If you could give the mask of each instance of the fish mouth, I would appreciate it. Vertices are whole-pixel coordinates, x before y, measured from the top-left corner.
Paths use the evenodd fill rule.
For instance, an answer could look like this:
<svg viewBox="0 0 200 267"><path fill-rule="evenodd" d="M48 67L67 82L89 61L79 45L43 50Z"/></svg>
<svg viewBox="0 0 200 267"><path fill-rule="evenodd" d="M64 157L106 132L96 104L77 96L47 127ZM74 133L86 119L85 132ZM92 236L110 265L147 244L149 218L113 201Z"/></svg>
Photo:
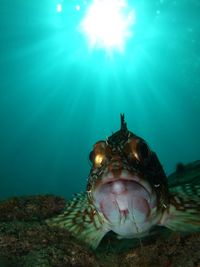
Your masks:
<svg viewBox="0 0 200 267"><path fill-rule="evenodd" d="M95 188L93 196L95 205L100 212L102 212L106 219L112 223L120 222L122 217L125 216L125 217L129 216L133 219L139 223L145 221L148 217L152 208L155 206L155 196L149 183L136 175L131 175L130 173L123 171L119 177L114 176L111 172L102 178L100 182Z"/></svg>

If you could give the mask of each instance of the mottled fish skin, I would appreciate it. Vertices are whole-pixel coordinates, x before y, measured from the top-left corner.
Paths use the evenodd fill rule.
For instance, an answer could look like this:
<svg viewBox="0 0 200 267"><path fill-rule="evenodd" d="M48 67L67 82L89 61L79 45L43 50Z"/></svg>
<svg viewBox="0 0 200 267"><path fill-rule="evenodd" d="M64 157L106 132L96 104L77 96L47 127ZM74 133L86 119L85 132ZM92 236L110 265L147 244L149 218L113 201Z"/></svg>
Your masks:
<svg viewBox="0 0 200 267"><path fill-rule="evenodd" d="M78 239L88 244L93 248L95 248L98 246L99 242L107 232L106 227L106 223L103 216L97 212L93 205L89 203L87 193L80 193L75 195L67 205L65 210L63 214L61 214L55 218L46 220L47 224L52 226L56 226L67 229L74 236Z"/></svg>
<svg viewBox="0 0 200 267"><path fill-rule="evenodd" d="M170 193L170 204L163 214L160 224L165 226L170 229L174 231L187 232L195 232L200 231L200 173L199 175L199 179L198 183L194 184L184 184L178 185L169 189Z"/></svg>
<svg viewBox="0 0 200 267"><path fill-rule="evenodd" d="M66 228L73 236L87 244L94 249L96 248L105 234L110 231L114 232L121 238L133 238L148 235L149 230L156 225L162 225L176 231L200 231L200 182L195 184L183 184L168 188L166 175L154 151L153 152L145 141L128 130L124 119L124 115L121 115L121 129L110 136L107 140L99 141L94 145L89 157L92 164L88 180L86 193L78 194L69 202L64 213L54 218L47 220L48 224Z"/></svg>

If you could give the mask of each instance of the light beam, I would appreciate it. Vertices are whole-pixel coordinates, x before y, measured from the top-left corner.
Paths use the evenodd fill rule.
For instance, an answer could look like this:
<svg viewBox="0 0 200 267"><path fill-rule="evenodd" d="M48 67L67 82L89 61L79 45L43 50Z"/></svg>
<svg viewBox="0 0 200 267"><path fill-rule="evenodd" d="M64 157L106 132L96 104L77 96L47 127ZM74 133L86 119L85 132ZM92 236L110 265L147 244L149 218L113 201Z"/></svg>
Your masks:
<svg viewBox="0 0 200 267"><path fill-rule="evenodd" d="M58 13L62 12L62 5L61 4L57 4L57 12L60 12Z"/></svg>
<svg viewBox="0 0 200 267"><path fill-rule="evenodd" d="M124 50L126 40L132 36L133 34L131 27L135 22L135 10L128 8L126 0L93 0L92 4L87 8L86 14L81 23L81 31L87 36L90 48L104 49L108 51L117 50L123 52Z"/></svg>

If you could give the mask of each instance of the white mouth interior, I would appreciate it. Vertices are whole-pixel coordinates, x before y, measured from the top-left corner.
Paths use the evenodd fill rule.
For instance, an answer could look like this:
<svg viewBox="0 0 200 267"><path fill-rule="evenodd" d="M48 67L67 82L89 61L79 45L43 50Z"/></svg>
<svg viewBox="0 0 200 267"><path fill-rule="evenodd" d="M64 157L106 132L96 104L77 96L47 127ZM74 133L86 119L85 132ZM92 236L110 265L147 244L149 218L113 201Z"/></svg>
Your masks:
<svg viewBox="0 0 200 267"><path fill-rule="evenodd" d="M145 221L148 216L150 211L151 201L151 196L149 191L142 185L138 181L127 179L129 180L123 179L116 179L109 181L105 182L97 187L94 194L94 198L96 207L103 213L106 219L112 223L116 224L121 222L122 218L127 216L136 223L141 223Z"/></svg>

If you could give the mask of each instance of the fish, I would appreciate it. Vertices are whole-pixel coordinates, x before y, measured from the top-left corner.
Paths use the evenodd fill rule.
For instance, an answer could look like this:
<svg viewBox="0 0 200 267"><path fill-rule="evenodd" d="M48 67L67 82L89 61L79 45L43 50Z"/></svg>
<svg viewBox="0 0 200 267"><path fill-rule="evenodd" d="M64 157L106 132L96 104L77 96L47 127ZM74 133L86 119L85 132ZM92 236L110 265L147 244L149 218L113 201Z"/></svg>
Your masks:
<svg viewBox="0 0 200 267"><path fill-rule="evenodd" d="M104 140L101 140L95 143L92 150L89 155L91 163L91 167L87 182L86 192L76 194L67 204L63 213L47 220L47 224L51 226L56 226L67 229L74 237L84 243L92 249L96 249L103 238L108 232L112 231L120 238L134 239L148 236L152 228L156 226L162 226L170 229L174 231L195 232L200 230L200 181L190 184L189 182L170 187L164 170L155 152L153 151L145 140L128 130L124 115L125 114L121 114L121 125L120 129Z"/></svg>

